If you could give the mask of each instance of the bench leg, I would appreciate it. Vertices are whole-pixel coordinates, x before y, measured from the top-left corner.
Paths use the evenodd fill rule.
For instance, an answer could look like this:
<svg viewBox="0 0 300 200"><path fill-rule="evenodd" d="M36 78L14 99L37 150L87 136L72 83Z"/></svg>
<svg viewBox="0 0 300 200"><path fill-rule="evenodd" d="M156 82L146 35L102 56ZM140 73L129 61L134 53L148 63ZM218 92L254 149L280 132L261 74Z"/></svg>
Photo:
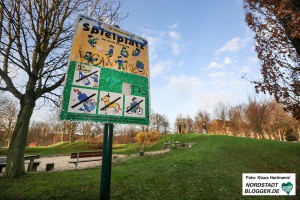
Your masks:
<svg viewBox="0 0 300 200"><path fill-rule="evenodd" d="M37 167L38 167L40 163L33 163L31 168L30 164L28 165L27 172L36 172L37 171Z"/></svg>
<svg viewBox="0 0 300 200"><path fill-rule="evenodd" d="M54 169L54 163L47 163L46 166L46 171L53 171Z"/></svg>
<svg viewBox="0 0 300 200"><path fill-rule="evenodd" d="M2 173L2 169L6 167L2 165L0 167L0 173Z"/></svg>
<svg viewBox="0 0 300 200"><path fill-rule="evenodd" d="M32 172L33 170L34 161L32 160L30 160L30 161L27 168L27 172Z"/></svg>
<svg viewBox="0 0 300 200"><path fill-rule="evenodd" d="M37 171L37 167L39 166L39 163L34 163L33 166L32 171L35 172Z"/></svg>
<svg viewBox="0 0 300 200"><path fill-rule="evenodd" d="M77 154L77 161L75 165L75 169L76 171L79 161L78 163L79 159L79 151Z"/></svg>

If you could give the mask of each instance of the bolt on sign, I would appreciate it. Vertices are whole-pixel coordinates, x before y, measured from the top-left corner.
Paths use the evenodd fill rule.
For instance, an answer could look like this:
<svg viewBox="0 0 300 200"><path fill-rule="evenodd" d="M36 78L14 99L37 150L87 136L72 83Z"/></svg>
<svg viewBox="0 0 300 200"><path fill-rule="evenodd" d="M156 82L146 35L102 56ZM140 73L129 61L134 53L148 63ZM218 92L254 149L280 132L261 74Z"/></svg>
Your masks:
<svg viewBox="0 0 300 200"><path fill-rule="evenodd" d="M64 120L79 121L86 121L127 124L141 124L145 125L149 124L150 99L149 78L148 43L146 39L103 22L97 21L79 14L77 21L75 33L71 50L62 101L60 119Z"/></svg>

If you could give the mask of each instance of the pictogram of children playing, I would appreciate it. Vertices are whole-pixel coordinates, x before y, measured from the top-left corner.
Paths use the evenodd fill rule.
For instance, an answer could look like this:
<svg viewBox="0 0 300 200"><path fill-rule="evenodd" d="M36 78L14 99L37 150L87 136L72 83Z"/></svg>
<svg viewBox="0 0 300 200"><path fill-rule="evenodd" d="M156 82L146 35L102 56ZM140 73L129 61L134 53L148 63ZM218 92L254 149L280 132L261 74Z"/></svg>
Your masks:
<svg viewBox="0 0 300 200"><path fill-rule="evenodd" d="M125 70L124 65L124 63L127 63L127 61L123 61L122 58L122 56L118 56L118 60L117 60L114 62L118 63L118 69L120 70L122 67L122 70Z"/></svg>
<svg viewBox="0 0 300 200"><path fill-rule="evenodd" d="M94 38L92 35L88 35L89 38L88 43L93 47L95 47L95 43L96 45L97 43L98 38Z"/></svg>
<svg viewBox="0 0 300 200"><path fill-rule="evenodd" d="M144 63L142 61L138 60L136 62L136 68L137 68L139 72L143 72L144 70Z"/></svg>
<svg viewBox="0 0 300 200"><path fill-rule="evenodd" d="M86 53L84 57L85 60L89 63L93 63L99 59L97 58L93 58L94 54L93 56L92 52L86 52Z"/></svg>
<svg viewBox="0 0 300 200"><path fill-rule="evenodd" d="M127 49L126 51L126 47L122 47L120 54L124 57L127 58L128 56L129 55Z"/></svg>
<svg viewBox="0 0 300 200"><path fill-rule="evenodd" d="M112 57L112 56L114 52L114 47L115 46L111 45L110 44L109 49L107 53L108 54L104 54L110 57Z"/></svg>
<svg viewBox="0 0 300 200"><path fill-rule="evenodd" d="M138 48L137 47L134 51L133 49L132 56L136 57L139 56L140 52L141 54L141 50Z"/></svg>

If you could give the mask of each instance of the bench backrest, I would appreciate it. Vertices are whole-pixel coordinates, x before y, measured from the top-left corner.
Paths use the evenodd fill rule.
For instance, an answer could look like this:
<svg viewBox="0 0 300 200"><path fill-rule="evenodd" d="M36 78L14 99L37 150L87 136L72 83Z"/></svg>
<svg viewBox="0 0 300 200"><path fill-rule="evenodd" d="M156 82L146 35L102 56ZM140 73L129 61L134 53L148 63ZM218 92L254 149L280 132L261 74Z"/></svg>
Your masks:
<svg viewBox="0 0 300 200"><path fill-rule="evenodd" d="M103 156L102 155L102 151L96 151L94 152L83 152L71 153L71 159L80 158L95 157Z"/></svg>

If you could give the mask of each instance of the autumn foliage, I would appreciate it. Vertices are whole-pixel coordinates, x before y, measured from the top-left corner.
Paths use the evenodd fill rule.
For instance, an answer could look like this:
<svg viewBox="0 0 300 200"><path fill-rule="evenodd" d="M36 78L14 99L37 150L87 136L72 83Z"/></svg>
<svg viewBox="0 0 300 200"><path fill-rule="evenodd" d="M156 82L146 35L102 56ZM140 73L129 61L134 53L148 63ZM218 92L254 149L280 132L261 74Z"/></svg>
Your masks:
<svg viewBox="0 0 300 200"><path fill-rule="evenodd" d="M253 81L257 92L269 92L276 100L284 105L286 110L292 113L294 117L300 120L300 0L244 0L244 6L246 14L246 21L249 27L255 32L256 46L255 50L261 62L261 68L262 80Z"/></svg>
<svg viewBox="0 0 300 200"><path fill-rule="evenodd" d="M135 138L139 144L144 145L150 145L155 143L158 142L161 137L161 136L160 132L154 131L150 131L148 132L139 132L136 136Z"/></svg>

